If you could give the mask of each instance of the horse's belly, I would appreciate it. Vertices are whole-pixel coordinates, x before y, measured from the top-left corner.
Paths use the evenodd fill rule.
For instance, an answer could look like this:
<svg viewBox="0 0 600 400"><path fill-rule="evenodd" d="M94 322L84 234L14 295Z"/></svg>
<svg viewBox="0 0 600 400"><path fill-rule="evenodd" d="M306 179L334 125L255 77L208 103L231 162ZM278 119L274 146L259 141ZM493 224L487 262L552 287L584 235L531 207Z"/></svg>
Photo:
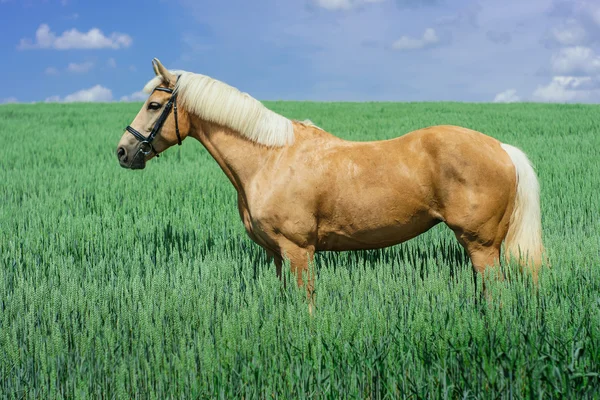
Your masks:
<svg viewBox="0 0 600 400"><path fill-rule="evenodd" d="M317 250L324 251L338 251L381 248L390 246L401 243L417 236L428 230L440 221L426 214L420 215L416 215L408 221L396 220L390 223L371 226L358 226L354 224L340 225L332 229L323 228L319 227Z"/></svg>

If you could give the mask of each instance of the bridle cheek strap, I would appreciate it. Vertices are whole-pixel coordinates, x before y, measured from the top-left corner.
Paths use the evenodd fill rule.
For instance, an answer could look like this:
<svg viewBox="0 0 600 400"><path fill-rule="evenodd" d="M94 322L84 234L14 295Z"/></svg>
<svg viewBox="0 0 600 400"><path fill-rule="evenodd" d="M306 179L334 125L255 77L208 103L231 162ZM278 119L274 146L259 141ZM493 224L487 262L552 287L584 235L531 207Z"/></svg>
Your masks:
<svg viewBox="0 0 600 400"><path fill-rule="evenodd" d="M177 93L174 93L173 89L158 87L153 90L163 91L172 94L163 111L157 120L153 128L148 137L146 137L134 128L131 126L127 126L126 130L132 134L137 140L141 142L139 150L145 155L152 152L158 157L160 156L152 144L152 143L159 131L160 131L172 109L173 109L174 113L177 141L178 139L178 146L182 144L178 125L177 102L176 104L177 97Z"/></svg>
<svg viewBox="0 0 600 400"><path fill-rule="evenodd" d="M176 93L173 98L173 106L175 122L176 130L176 134L178 142L178 144L180 147L182 143L179 130L178 121L178 110L177 108Z"/></svg>

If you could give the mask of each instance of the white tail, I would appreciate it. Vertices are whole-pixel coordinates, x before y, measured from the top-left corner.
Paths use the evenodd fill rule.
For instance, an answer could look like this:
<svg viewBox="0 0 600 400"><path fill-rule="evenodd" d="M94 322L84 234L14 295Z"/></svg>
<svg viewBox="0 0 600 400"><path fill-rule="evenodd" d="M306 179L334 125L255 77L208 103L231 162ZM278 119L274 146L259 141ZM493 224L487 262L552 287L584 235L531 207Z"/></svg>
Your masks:
<svg viewBox="0 0 600 400"><path fill-rule="evenodd" d="M518 260L523 265L531 264L534 280L537 280L537 271L541 264L544 250L542 242L541 227L540 194L539 184L533 167L524 152L513 146L501 143L502 148L508 153L516 169L517 189L514 208L510 220L505 245L505 255L507 259L513 258Z"/></svg>

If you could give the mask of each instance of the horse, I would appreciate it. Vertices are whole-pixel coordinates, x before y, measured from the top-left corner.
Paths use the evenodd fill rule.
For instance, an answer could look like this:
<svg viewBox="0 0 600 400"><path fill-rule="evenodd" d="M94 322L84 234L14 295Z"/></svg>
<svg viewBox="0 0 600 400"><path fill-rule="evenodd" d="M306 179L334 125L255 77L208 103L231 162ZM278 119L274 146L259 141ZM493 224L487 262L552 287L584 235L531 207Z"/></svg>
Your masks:
<svg viewBox="0 0 600 400"><path fill-rule="evenodd" d="M449 125L427 127L390 140L366 142L354 142L341 139L307 121L290 120L268 109L257 100L233 87L205 75L166 69L156 57L152 62L155 75L144 87L149 97L118 143L116 154L122 168L143 169L148 161L189 136L199 141L219 165L237 191L239 214L249 237L266 251L275 264L277 276L282 280L282 264L287 259L299 286L305 286L307 294L312 300L314 275L309 268L316 252L383 248L401 243L422 234L439 223L446 223L469 255L475 278L478 274L484 279L485 268L495 268L500 264L501 246L505 241L505 258L518 260L523 269L528 268L536 283L544 249L542 243L539 183L531 163L523 151L477 131Z"/></svg>

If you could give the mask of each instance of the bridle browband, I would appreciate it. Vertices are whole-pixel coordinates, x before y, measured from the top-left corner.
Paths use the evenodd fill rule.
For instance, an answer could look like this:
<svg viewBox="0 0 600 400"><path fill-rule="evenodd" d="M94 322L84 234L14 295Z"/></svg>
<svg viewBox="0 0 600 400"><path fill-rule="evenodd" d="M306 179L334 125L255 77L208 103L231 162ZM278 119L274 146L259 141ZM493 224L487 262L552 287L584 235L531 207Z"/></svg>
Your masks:
<svg viewBox="0 0 600 400"><path fill-rule="evenodd" d="M141 151L144 155L148 155L151 152L155 153L158 158L159 156L152 143L159 131L160 131L172 108L173 109L175 121L176 133L178 142L178 146L182 144L178 125L177 108L177 93L173 89L160 87L156 87L153 91L162 91L172 94L163 111L155 123L153 128L148 137L144 136L130 125L126 127L126 130L132 134L137 140L141 142L138 151Z"/></svg>

